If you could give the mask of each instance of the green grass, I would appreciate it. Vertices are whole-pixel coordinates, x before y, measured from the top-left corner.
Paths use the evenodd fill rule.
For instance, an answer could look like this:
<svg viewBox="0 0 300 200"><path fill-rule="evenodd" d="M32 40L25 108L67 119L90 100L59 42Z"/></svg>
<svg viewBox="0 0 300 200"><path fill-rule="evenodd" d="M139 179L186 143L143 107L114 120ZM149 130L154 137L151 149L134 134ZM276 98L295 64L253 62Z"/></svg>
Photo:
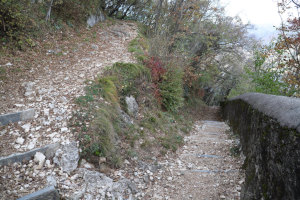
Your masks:
<svg viewBox="0 0 300 200"><path fill-rule="evenodd" d="M7 78L6 75L6 70L2 67L0 65L0 80L5 80Z"/></svg>
<svg viewBox="0 0 300 200"><path fill-rule="evenodd" d="M133 53L135 57L139 63L143 63L146 59L145 50L146 52L149 48L149 45L147 39L141 34L139 34L137 38L133 39L129 44L128 49L129 52Z"/></svg>
<svg viewBox="0 0 300 200"><path fill-rule="evenodd" d="M164 148L172 150L174 153L178 148L179 146L183 145L183 137L181 135L177 134L168 134L164 137L159 138L161 144Z"/></svg>

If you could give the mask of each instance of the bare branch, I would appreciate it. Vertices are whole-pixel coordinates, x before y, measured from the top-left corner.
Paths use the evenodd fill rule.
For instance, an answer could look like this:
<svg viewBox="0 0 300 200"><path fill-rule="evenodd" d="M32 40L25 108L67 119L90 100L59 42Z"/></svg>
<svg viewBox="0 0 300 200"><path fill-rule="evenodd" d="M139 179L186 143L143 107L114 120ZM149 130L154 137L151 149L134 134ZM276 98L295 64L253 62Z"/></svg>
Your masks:
<svg viewBox="0 0 300 200"><path fill-rule="evenodd" d="M290 0L298 7L300 7L300 4L295 2L295 0Z"/></svg>

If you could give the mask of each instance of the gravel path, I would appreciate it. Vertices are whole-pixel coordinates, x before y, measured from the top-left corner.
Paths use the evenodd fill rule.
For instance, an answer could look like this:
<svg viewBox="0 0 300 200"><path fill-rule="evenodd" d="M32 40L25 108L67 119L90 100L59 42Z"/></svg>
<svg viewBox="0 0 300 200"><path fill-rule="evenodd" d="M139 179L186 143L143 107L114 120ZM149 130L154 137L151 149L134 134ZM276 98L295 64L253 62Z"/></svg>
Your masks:
<svg viewBox="0 0 300 200"><path fill-rule="evenodd" d="M0 156L5 156L17 152L22 152L51 143L67 143L75 139L74 138L67 126L68 120L75 109L74 100L77 97L84 94L85 81L88 79L94 79L102 71L105 66L109 66L116 62L136 62L128 50L128 43L137 36L137 28L134 23L124 22L117 22L116 24L102 29L97 29L95 43L81 43L75 44L74 51L64 51L61 49L47 50L48 60L49 63L45 63L44 72L39 73L39 68L33 68L30 73L34 73L34 80L20 82L16 82L14 88L22 88L20 89L6 91L2 98L7 99L1 106L0 110L3 114L6 113L24 110L31 108L35 108L36 112L34 120L27 122L21 122L9 125L4 127L0 127Z"/></svg>
<svg viewBox="0 0 300 200"><path fill-rule="evenodd" d="M163 199L182 200L186 199L205 200L211 199L215 200L220 199L230 199L234 200L239 199L241 187L244 179L240 170L242 163L241 158L230 156L230 149L235 141L228 138L228 134L224 134L229 128L225 123L214 121L199 121L195 123L194 128L190 136L185 137L185 144L182 148L178 150L174 156L164 158L160 163L163 167L156 176L156 181L148 189L146 194L147 198L145 199Z"/></svg>

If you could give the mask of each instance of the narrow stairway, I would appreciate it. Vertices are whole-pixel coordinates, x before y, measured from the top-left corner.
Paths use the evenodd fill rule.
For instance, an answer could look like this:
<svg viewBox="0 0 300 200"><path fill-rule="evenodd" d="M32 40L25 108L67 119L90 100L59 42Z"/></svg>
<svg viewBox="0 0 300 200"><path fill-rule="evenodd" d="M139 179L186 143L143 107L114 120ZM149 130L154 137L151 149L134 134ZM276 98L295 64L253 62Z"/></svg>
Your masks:
<svg viewBox="0 0 300 200"><path fill-rule="evenodd" d="M239 199L241 187L244 179L240 170L242 162L240 158L232 156L230 150L235 142L235 140L229 138L229 126L223 122L215 121L199 121L195 123L194 128L190 135L185 138L185 145L176 152L176 156L160 162L164 167L158 174L156 178L161 176L160 181L156 181L148 192L148 199L169 199L176 200L193 199L197 200L220 199Z"/></svg>

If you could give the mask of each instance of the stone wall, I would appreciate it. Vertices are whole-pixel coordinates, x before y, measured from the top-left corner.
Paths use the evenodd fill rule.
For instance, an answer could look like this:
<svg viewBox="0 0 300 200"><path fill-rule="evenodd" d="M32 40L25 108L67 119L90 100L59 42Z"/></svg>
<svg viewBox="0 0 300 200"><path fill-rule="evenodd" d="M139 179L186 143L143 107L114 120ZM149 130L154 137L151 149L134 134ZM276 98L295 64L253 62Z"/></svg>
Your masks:
<svg viewBox="0 0 300 200"><path fill-rule="evenodd" d="M251 199L269 199L271 200L282 199L286 200L291 199L300 199L300 99L279 96L254 93L248 93L229 100L226 102L222 103L222 107L224 118L228 121L234 133L239 134L241 143L242 151L246 158L243 167L246 173L245 183L242 189L241 198L246 200Z"/></svg>

